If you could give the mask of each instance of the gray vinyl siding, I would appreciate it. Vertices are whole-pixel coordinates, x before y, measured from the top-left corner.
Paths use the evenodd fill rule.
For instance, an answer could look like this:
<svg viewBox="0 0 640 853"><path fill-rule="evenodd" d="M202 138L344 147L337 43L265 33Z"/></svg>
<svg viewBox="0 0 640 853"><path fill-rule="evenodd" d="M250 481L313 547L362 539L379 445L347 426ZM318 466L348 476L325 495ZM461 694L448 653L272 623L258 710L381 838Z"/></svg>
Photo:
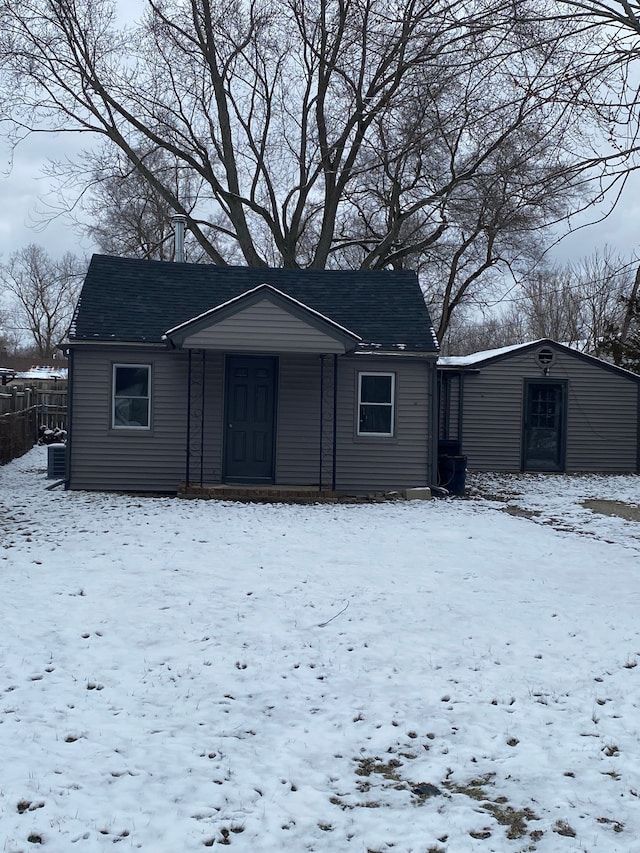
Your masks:
<svg viewBox="0 0 640 853"><path fill-rule="evenodd" d="M635 471L637 467L638 426L638 384L621 376L584 364L581 370L573 370L568 389L568 409L566 471L622 472Z"/></svg>
<svg viewBox="0 0 640 853"><path fill-rule="evenodd" d="M155 348L94 347L74 350L69 485L73 489L155 492L174 492L186 478L188 392L189 388L188 353ZM394 358L338 357L336 489L355 494L429 484L431 379L433 367L425 360ZM317 485L319 481L320 451L320 356L281 354L279 360L275 483L283 485ZM204 430L202 443L198 421L192 433L191 482L200 482L200 448L203 444L202 479L206 485L222 482L225 355L207 351L205 363ZM113 363L151 364L151 430L111 429L111 384ZM393 438L357 436L357 376L359 371L395 373L395 428ZM323 485L331 486L333 423L333 356L325 357ZM192 412L200 410L202 386L195 366L191 384Z"/></svg>
<svg viewBox="0 0 640 853"><path fill-rule="evenodd" d="M116 490L163 492L173 492L184 478L185 458L187 356L151 348L125 349L112 347L97 349L76 348L73 357L73 391L72 398L69 484L72 489ZM111 393L112 367L114 363L151 364L151 430L116 430L111 428Z"/></svg>
<svg viewBox="0 0 640 853"><path fill-rule="evenodd" d="M462 453L467 456L468 469L483 471L519 471L521 466L521 439L523 379L516 366L503 362L482 370L479 374L466 374L462 380L463 410L462 437ZM535 375L533 371L527 370L528 374Z"/></svg>
<svg viewBox="0 0 640 853"><path fill-rule="evenodd" d="M555 350L555 359L549 374L549 380L567 381L566 467L566 472L628 472L637 470L638 436L638 382L595 362L591 363L562 350ZM539 381L544 377L531 351L517 352L488 365L477 364L480 372L466 374L463 379L463 452L468 458L469 471L521 471L524 379Z"/></svg>
<svg viewBox="0 0 640 853"><path fill-rule="evenodd" d="M218 350L251 352L344 353L344 345L268 300L264 299L252 306L190 335L185 338L184 346L191 348L214 348Z"/></svg>
<svg viewBox="0 0 640 853"><path fill-rule="evenodd" d="M426 360L403 360L399 358L355 357L339 360L337 438L337 488L345 492L364 493L371 491L383 491L430 485L430 448L431 444L429 411L431 374ZM360 371L396 373L395 435L389 438L357 435L357 378Z"/></svg>
<svg viewBox="0 0 640 853"><path fill-rule="evenodd" d="M292 356L282 355L279 360L276 465L276 483L283 485L315 485L319 480L320 428L320 358L316 356Z"/></svg>
<svg viewBox="0 0 640 853"><path fill-rule="evenodd" d="M225 360L224 354L215 352L207 352L205 356L205 400L203 416L204 420L204 439L203 482L210 484L219 484L222 480L222 468L224 405ZM191 456L195 461L196 468L191 471L190 480L198 482L200 475L198 462L199 458L199 452L197 448ZM198 433L196 424L194 432ZM197 387L194 392L199 393Z"/></svg>

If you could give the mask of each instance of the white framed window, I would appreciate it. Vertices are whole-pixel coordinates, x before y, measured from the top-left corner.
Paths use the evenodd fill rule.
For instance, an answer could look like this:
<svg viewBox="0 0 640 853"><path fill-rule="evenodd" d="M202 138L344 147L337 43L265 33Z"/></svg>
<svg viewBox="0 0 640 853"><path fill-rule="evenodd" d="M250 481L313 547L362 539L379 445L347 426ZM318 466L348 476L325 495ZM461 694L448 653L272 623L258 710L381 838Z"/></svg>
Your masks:
<svg viewBox="0 0 640 853"><path fill-rule="evenodd" d="M112 428L117 429L123 428L130 429L150 429L151 377L151 366L147 364L114 364L112 378Z"/></svg>
<svg viewBox="0 0 640 853"><path fill-rule="evenodd" d="M358 424L357 435L382 436L390 437L394 435L395 410L395 373L388 373L360 372L358 376Z"/></svg>

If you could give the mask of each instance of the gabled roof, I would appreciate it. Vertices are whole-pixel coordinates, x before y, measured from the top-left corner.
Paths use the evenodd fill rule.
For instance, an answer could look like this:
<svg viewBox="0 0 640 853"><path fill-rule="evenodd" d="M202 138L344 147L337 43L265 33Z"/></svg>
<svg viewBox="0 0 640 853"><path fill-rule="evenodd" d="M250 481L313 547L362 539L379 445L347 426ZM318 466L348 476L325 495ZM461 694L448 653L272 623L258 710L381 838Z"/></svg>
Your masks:
<svg viewBox="0 0 640 853"><path fill-rule="evenodd" d="M69 334L69 344L92 341L154 343L163 341L165 333L196 319L264 285L280 292L280 297L299 304L299 310L315 315L318 322L342 330L356 342L358 350L437 353L438 345L416 274L410 271L389 271L305 270L214 266L206 264L183 264L93 255Z"/></svg>
<svg viewBox="0 0 640 853"><path fill-rule="evenodd" d="M464 356L441 356L438 360L438 367L447 370L453 370L478 369L487 365L504 360L515 354L539 349L545 346L567 353L576 358L623 375L635 381L640 383L640 375L569 346L547 338L533 341L475 353Z"/></svg>
<svg viewBox="0 0 640 853"><path fill-rule="evenodd" d="M175 342L182 342L188 335L213 326L218 323L246 308L267 300L303 320L308 327L312 327L337 340L351 349L358 343L362 341L361 337L279 290L267 284L262 284L167 331L165 336Z"/></svg>

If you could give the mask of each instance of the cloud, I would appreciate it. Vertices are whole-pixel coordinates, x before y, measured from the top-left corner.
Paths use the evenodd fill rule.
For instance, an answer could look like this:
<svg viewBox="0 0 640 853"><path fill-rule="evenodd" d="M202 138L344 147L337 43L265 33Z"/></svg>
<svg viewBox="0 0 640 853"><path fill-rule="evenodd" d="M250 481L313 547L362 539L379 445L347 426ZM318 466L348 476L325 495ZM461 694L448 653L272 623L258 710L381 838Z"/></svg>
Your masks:
<svg viewBox="0 0 640 853"><path fill-rule="evenodd" d="M46 173L47 164L52 159L73 158L87 144L87 139L62 135L41 134L34 135L23 141L12 154L5 142L1 146L2 170L0 177L0 192L3 202L0 208L0 260L5 261L11 253L31 243L39 243L55 258L67 251L78 253L91 252L92 248L89 242L80 238L68 217L60 216L48 222L46 214L54 200L52 196L52 183Z"/></svg>

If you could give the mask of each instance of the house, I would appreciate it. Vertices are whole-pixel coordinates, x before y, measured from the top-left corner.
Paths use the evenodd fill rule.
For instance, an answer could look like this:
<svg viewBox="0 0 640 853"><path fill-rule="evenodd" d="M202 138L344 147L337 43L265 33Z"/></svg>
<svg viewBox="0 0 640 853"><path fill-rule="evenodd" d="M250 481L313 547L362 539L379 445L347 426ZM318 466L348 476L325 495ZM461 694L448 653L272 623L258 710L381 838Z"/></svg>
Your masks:
<svg viewBox="0 0 640 853"><path fill-rule="evenodd" d="M0 385L5 386L10 382L15 379L16 375L16 371L12 368L0 367Z"/></svg>
<svg viewBox="0 0 640 853"><path fill-rule="evenodd" d="M22 385L27 384L31 387L57 387L66 383L67 375L67 360L60 357L47 358L47 363L34 364L32 357L14 356L5 355L0 363L0 384L6 385L12 382Z"/></svg>
<svg viewBox="0 0 640 853"><path fill-rule="evenodd" d="M65 387L68 377L68 368L66 366L57 365L53 366L47 365L31 365L29 369L18 372L15 376L16 380L31 386L45 389L50 388Z"/></svg>
<svg viewBox="0 0 640 853"><path fill-rule="evenodd" d="M92 258L64 349L69 357L70 415L67 487L174 493L182 487L227 484L306 486L356 494L424 486L434 481L437 452L436 362L438 346L416 275L408 271L336 271L251 268L148 261L96 255Z"/></svg>
<svg viewBox="0 0 640 853"><path fill-rule="evenodd" d="M640 376L551 340L545 339L461 357L444 357L439 360L439 435L448 452L456 449L466 456L469 471L542 472L638 472L640 468L639 448L640 412Z"/></svg>

